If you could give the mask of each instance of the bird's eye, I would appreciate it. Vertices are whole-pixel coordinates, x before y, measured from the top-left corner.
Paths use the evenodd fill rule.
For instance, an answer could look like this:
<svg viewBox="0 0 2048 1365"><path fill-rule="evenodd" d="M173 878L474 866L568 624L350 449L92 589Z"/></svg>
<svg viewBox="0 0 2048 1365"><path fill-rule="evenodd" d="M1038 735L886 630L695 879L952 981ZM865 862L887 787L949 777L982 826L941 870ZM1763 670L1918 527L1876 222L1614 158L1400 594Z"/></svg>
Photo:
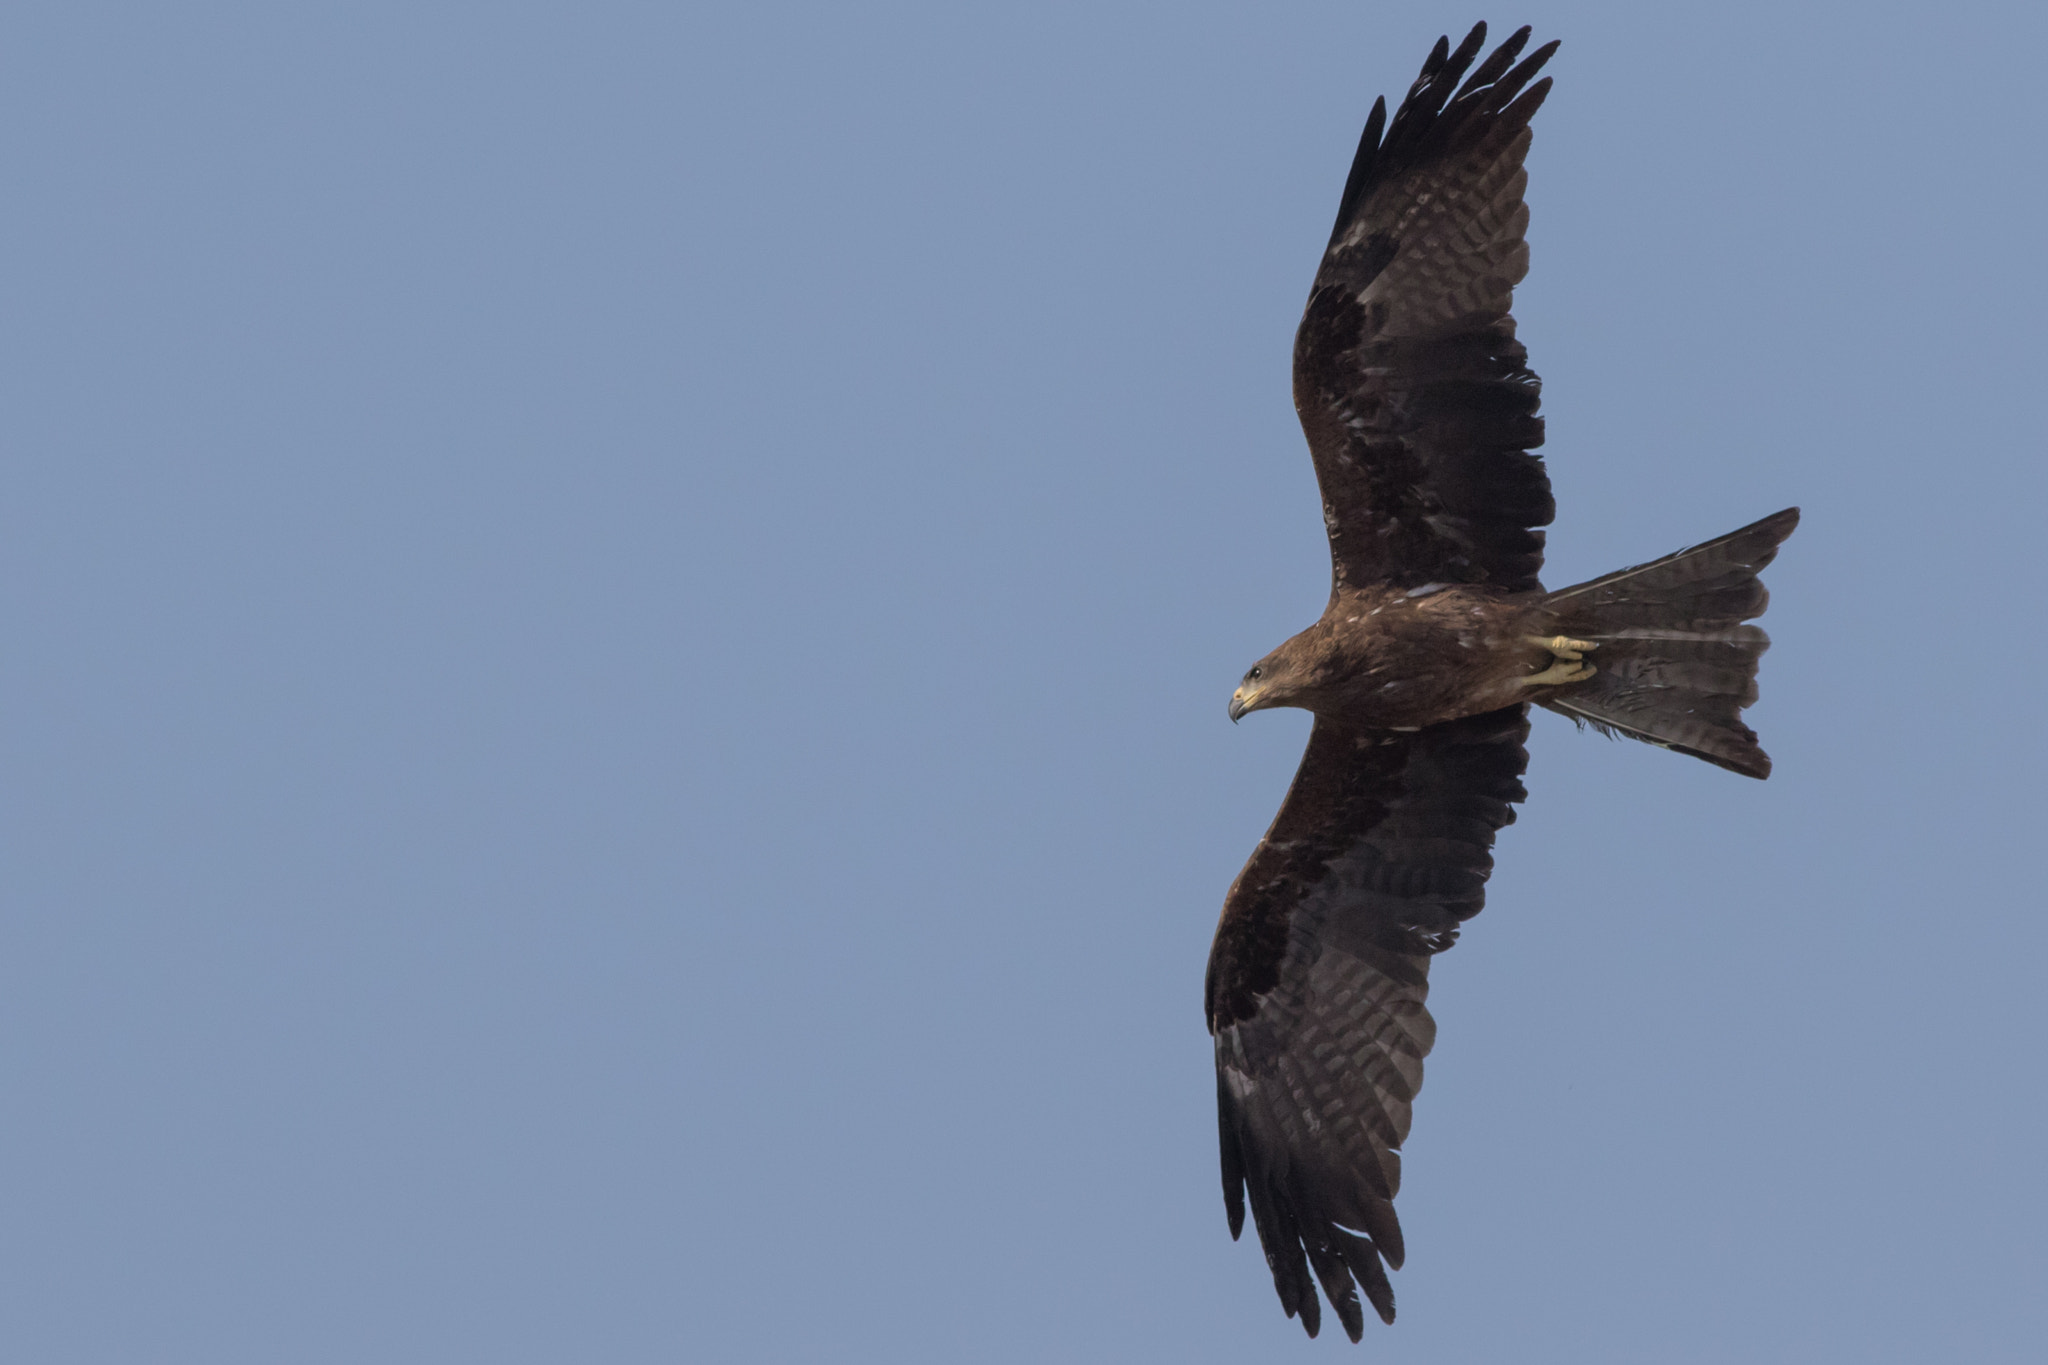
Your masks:
<svg viewBox="0 0 2048 1365"><path fill-rule="evenodd" d="M1255 666L1248 671L1246 676L1247 680L1253 680L1262 677L1262 668Z"/></svg>

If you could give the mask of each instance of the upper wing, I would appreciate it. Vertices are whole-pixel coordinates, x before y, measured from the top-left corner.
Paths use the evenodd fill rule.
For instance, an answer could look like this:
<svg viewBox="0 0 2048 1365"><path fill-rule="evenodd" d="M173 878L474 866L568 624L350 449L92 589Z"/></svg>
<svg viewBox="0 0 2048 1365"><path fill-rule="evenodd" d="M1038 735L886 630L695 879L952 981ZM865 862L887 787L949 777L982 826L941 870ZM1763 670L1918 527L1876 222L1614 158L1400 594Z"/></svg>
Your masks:
<svg viewBox="0 0 2048 1365"><path fill-rule="evenodd" d="M1549 91L1549 78L1527 84L1558 45L1553 41L1510 70L1530 34L1525 26L1458 85L1485 40L1480 23L1453 54L1441 38L1390 126L1380 99L1367 124L1294 345L1294 399L1314 458L1331 546L1335 587L1381 581L1408 588L1430 582L1487 583L1518 592L1537 588L1545 526L1555 514L1547 474L1530 449L1542 443L1539 388L1509 314L1513 287L1527 272L1524 156L1531 140L1528 122Z"/></svg>
<svg viewBox="0 0 2048 1365"><path fill-rule="evenodd" d="M1233 1238L1242 1231L1245 1188L1283 1307L1315 1336L1321 1320L1309 1264L1354 1342L1364 1330L1354 1277L1385 1322L1394 1319L1393 1295L1380 1259L1397 1269L1404 1255L1392 1202L1400 1180L1399 1155L1436 1027L1425 1007L1429 958L1454 943L1460 923L1481 910L1495 832L1514 818L1511 804L1524 799L1526 705L1404 733L1353 733L1318 718L1300 769L1274 823L1226 898L1207 973L1207 1012L1216 1051L1223 1184Z"/></svg>

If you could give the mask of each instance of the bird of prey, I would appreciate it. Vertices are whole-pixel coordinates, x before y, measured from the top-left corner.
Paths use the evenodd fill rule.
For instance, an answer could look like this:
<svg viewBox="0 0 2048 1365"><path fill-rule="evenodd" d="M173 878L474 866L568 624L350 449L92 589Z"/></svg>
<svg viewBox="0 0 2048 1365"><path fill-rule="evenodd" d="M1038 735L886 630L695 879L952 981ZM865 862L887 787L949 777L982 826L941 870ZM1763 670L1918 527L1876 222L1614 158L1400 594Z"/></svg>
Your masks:
<svg viewBox="0 0 2048 1365"><path fill-rule="evenodd" d="M1405 1254L1394 1207L1402 1146L1436 1026L1425 1006L1429 965L1481 908L1496 834L1522 799L1530 704L1762 779L1771 765L1739 712L1755 700L1765 589L1756 577L1797 523L1797 508L1662 559L1549 593L1537 579L1553 500L1540 458L1539 386L1508 310L1527 265L1524 158L1550 79L1534 80L1558 44L1522 56L1531 30L1522 28L1483 59L1483 23L1456 48L1440 39L1391 121L1383 99L1373 106L1294 342L1294 397L1318 477L1333 564L1333 589L1322 618L1251 667L1230 702L1230 717L1284 705L1315 713L1307 751L1278 815L1226 897L1207 972L1206 1013L1215 1048L1223 1187L1232 1237L1241 1234L1247 1198L1284 1310L1315 1336L1322 1317L1311 1270L1353 1341L1364 1331L1359 1292L1391 1324L1395 1305L1387 1274Z"/></svg>

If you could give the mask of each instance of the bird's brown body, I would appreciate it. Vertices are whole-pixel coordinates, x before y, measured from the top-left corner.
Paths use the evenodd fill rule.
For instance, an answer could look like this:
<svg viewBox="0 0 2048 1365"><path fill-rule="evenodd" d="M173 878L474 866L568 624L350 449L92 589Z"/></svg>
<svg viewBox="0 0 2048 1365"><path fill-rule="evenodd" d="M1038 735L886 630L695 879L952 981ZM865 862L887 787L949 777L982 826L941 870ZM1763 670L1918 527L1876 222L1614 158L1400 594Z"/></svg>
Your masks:
<svg viewBox="0 0 2048 1365"><path fill-rule="evenodd" d="M1233 700L1234 715L1274 706L1298 707L1355 730L1411 730L1536 699L1526 680L1547 668L1553 658L1540 641L1550 635L1553 616L1542 593L1504 593L1496 589L1434 585L1408 590L1375 584L1338 589L1321 618L1264 658Z"/></svg>

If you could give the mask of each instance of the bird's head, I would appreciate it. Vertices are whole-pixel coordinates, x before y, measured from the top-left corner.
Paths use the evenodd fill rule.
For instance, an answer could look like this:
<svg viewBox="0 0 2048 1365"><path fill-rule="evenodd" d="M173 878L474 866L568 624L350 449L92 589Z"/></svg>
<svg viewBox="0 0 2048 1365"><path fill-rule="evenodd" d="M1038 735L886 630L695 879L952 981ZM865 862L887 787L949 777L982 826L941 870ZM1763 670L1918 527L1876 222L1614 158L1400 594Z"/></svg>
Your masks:
<svg viewBox="0 0 2048 1365"><path fill-rule="evenodd" d="M1231 698L1228 713L1233 723L1252 711L1280 706L1301 705L1303 693L1308 680L1289 645L1284 645L1250 668Z"/></svg>

